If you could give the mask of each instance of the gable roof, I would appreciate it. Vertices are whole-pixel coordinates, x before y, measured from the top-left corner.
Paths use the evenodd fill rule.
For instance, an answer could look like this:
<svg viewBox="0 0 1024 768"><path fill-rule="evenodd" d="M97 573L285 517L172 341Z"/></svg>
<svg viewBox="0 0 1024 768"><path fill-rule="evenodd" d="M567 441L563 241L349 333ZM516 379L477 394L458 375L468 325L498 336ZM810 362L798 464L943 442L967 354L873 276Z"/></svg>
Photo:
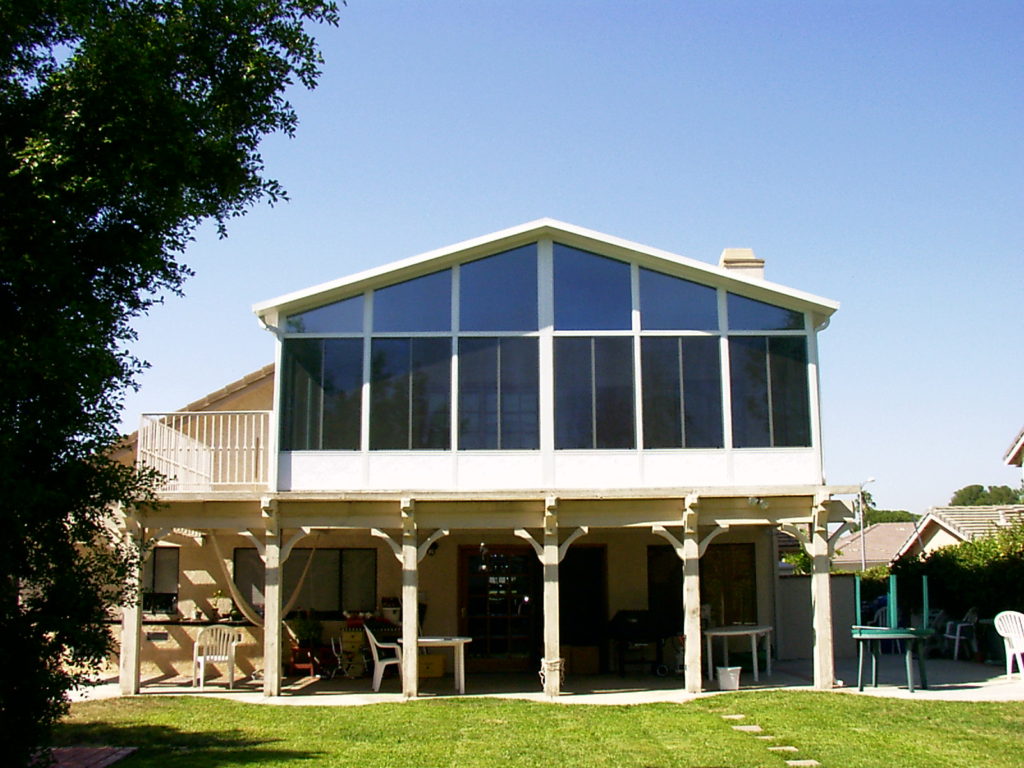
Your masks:
<svg viewBox="0 0 1024 768"><path fill-rule="evenodd" d="M1024 519L1024 505L991 505L989 506L969 506L933 507L918 523L914 531L900 548L895 557L900 557L911 549L914 543L921 538L928 526L939 526L961 541L967 541L992 534L1002 527L1010 525L1020 519Z"/></svg>
<svg viewBox="0 0 1024 768"><path fill-rule="evenodd" d="M823 324L840 307L837 302L743 274L739 271L712 265L665 251L548 218L542 218L531 222L445 247L255 304L252 311L266 324L276 328L280 317L327 304L368 290L403 281L446 268L458 263L484 257L543 239L553 239L563 244L615 258L637 261L646 266L680 277L733 290L748 297L811 313L816 327Z"/></svg>
<svg viewBox="0 0 1024 768"><path fill-rule="evenodd" d="M873 524L838 541L836 547L839 552L833 559L833 565L841 567L846 566L860 567L862 548L864 552L864 561L868 566L886 564L893 560L903 544L916 528L916 522L886 522Z"/></svg>

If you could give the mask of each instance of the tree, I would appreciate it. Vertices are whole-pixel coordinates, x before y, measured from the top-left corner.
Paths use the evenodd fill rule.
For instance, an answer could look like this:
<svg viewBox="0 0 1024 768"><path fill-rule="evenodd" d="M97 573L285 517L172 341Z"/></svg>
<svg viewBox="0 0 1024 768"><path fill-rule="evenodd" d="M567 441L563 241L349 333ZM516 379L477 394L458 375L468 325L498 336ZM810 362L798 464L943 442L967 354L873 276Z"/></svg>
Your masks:
<svg viewBox="0 0 1024 768"><path fill-rule="evenodd" d="M907 510L884 510L876 508L876 504L870 492L863 490L862 495L864 507L864 522L865 526L886 522L915 522L920 518ZM851 523L850 530L855 531L860 530L860 523Z"/></svg>
<svg viewBox="0 0 1024 768"><path fill-rule="evenodd" d="M1015 490L1007 486L990 486L986 488L979 484L972 484L955 491L949 502L949 506L968 506L1007 505L1024 503L1024 488Z"/></svg>
<svg viewBox="0 0 1024 768"><path fill-rule="evenodd" d="M258 143L269 132L293 133L298 119L283 93L294 80L313 88L321 57L305 23L338 24L337 6L330 0L10 0L0 5L0 294L3 333L0 337L0 523L0 737L7 765L27 765L67 706L65 695L105 658L112 646L107 621L114 606L127 595L139 553L111 532L112 506L152 502L154 477L108 459L123 398L144 364L131 354L132 321L169 294L178 294L190 271L181 258L196 226L212 217L221 229L259 199L280 200L284 190L265 176Z"/></svg>

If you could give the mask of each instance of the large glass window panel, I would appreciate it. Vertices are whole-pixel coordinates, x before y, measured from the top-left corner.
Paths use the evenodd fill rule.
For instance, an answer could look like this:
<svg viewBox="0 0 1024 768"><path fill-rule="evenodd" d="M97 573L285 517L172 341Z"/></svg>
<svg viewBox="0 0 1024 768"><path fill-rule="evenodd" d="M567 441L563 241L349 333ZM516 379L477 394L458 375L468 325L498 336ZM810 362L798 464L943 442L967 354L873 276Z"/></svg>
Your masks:
<svg viewBox="0 0 1024 768"><path fill-rule="evenodd" d="M341 449L356 450L360 449L360 431L362 395L363 339L324 339L322 439L320 447L324 449Z"/></svg>
<svg viewBox="0 0 1024 768"><path fill-rule="evenodd" d="M449 338L397 338L373 340L371 358L371 388L370 449L448 449L450 445L450 373L451 343Z"/></svg>
<svg viewBox="0 0 1024 768"><path fill-rule="evenodd" d="M630 266L626 263L555 243L554 248L554 308L555 328L561 330L627 330L631 328L631 309Z"/></svg>
<svg viewBox="0 0 1024 768"><path fill-rule="evenodd" d="M310 450L320 445L320 418L323 391L321 386L323 367L322 339L287 339L283 342L282 355L283 369L282 384L281 449L286 451L295 450Z"/></svg>
<svg viewBox="0 0 1024 768"><path fill-rule="evenodd" d="M361 339L287 339L283 346L284 384L282 427L282 450L358 449L360 444L360 417L362 390L362 355L363 343Z"/></svg>
<svg viewBox="0 0 1024 768"><path fill-rule="evenodd" d="M648 448L715 448L723 446L721 397L720 364L717 338L646 337L642 339L642 382L644 413L644 445Z"/></svg>
<svg viewBox="0 0 1024 768"><path fill-rule="evenodd" d="M363 329L363 295L361 294L350 298L287 317L285 321L285 331L299 333L360 333Z"/></svg>
<svg viewBox="0 0 1024 768"><path fill-rule="evenodd" d="M556 424L555 447L562 449L583 448L622 449L635 447L632 338L626 337L604 337L584 338L564 337L555 339L555 418Z"/></svg>
<svg viewBox="0 0 1024 768"><path fill-rule="evenodd" d="M640 303L642 328L648 330L718 330L717 292L714 288L646 269L640 269Z"/></svg>
<svg viewBox="0 0 1024 768"><path fill-rule="evenodd" d="M383 288L374 292L373 303L373 332L438 332L451 330L451 270L444 270Z"/></svg>
<svg viewBox="0 0 1024 768"><path fill-rule="evenodd" d="M594 348L596 448L609 449L635 448L634 387L633 340L626 337L595 337Z"/></svg>
<svg viewBox="0 0 1024 768"><path fill-rule="evenodd" d="M735 337L730 340L730 356L733 428L733 442L736 447L810 446L810 418L806 342L804 337Z"/></svg>
<svg viewBox="0 0 1024 768"><path fill-rule="evenodd" d="M750 330L754 331L771 330L804 330L804 317L802 313L752 299L729 293L727 299L728 326L730 330Z"/></svg>
<svg viewBox="0 0 1024 768"><path fill-rule="evenodd" d="M732 408L733 446L738 447L763 447L771 445L770 435L769 394L765 337L734 337L729 340L730 358L730 377Z"/></svg>
<svg viewBox="0 0 1024 768"><path fill-rule="evenodd" d="M671 337L648 337L641 340L644 445L648 448L677 448L684 444L682 396L682 366L679 347L680 339Z"/></svg>
<svg viewBox="0 0 1024 768"><path fill-rule="evenodd" d="M554 447L564 449L590 448L594 446L592 338L567 337L554 339L555 411L556 433Z"/></svg>
<svg viewBox="0 0 1024 768"><path fill-rule="evenodd" d="M142 592L142 611L149 613L172 614L176 612L179 586L179 547L154 547L143 561L140 577Z"/></svg>
<svg viewBox="0 0 1024 768"><path fill-rule="evenodd" d="M539 447L538 415L538 359L536 338L462 338L459 343L459 449L535 449Z"/></svg>
<svg viewBox="0 0 1024 768"><path fill-rule="evenodd" d="M459 328L466 331L525 331L538 329L537 296L537 246L535 243L462 265L460 269Z"/></svg>
<svg viewBox="0 0 1024 768"><path fill-rule="evenodd" d="M778 446L809 446L811 442L806 340L802 337L769 337L769 353L773 419L773 445Z"/></svg>
<svg viewBox="0 0 1024 768"><path fill-rule="evenodd" d="M719 448L724 446L720 346L718 338L702 338L682 338L683 382L685 417L685 446L692 448Z"/></svg>

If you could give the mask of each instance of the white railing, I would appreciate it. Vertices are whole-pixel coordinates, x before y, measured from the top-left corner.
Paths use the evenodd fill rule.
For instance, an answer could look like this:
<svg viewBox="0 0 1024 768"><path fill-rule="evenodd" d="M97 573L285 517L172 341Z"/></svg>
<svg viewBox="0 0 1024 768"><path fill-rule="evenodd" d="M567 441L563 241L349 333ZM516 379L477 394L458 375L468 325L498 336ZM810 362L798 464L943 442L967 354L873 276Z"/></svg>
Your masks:
<svg viewBox="0 0 1024 768"><path fill-rule="evenodd" d="M138 436L137 460L142 465L156 469L168 478L161 490L168 491L193 491L230 490L266 487L268 480L268 445L270 411L206 411L208 412L143 413Z"/></svg>

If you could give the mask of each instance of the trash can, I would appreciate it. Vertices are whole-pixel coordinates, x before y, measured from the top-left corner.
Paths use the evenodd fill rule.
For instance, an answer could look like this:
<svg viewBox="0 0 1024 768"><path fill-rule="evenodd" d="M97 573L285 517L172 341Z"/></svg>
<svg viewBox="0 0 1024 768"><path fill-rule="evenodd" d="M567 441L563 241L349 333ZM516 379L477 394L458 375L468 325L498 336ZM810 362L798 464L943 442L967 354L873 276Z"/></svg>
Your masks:
<svg viewBox="0 0 1024 768"><path fill-rule="evenodd" d="M734 691L739 689L739 683L741 667L716 667L717 673L718 686L720 690L725 690Z"/></svg>

